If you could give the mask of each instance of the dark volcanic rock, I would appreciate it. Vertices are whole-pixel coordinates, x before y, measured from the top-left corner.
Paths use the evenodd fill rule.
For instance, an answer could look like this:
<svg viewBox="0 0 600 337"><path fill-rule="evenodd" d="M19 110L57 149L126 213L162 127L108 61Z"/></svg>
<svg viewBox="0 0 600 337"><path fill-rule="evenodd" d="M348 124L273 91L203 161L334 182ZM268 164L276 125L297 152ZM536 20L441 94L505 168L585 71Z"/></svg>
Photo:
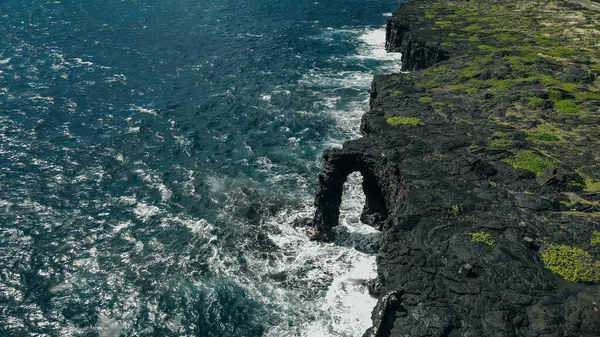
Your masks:
<svg viewBox="0 0 600 337"><path fill-rule="evenodd" d="M422 34L418 31L413 30L411 21L407 20L409 16L396 14L388 22L386 29L386 51L391 52L398 52L402 54L402 70L416 70L423 69L449 58L449 51L440 45L440 40L434 36Z"/></svg>
<svg viewBox="0 0 600 337"><path fill-rule="evenodd" d="M315 200L316 213L307 230L313 239L329 240L338 221L342 187L349 173L359 171L363 175L366 200L362 220L383 232L377 261L378 277L368 283L369 291L380 300L373 312L373 324L364 337L469 336L600 336L600 285L569 282L545 267L540 254L551 244L562 244L586 249L598 260L600 245L590 245L591 231L600 231L599 214L600 193L593 190L595 179L600 178L597 160L600 156L597 126L600 121L594 103L579 101L581 106L592 106L581 116L557 113L552 96L567 100L593 81L581 65L572 62L563 67L561 56L530 61L536 56L515 56L497 41L518 41L494 31L487 33L483 25L496 22L502 11L475 24L463 6L489 6L467 1L447 2L420 1L404 5L388 22L386 49L403 52L403 68L410 70L423 69L436 64L437 68L409 74L380 75L374 78L371 91L370 111L363 116L361 126L363 138L346 142L342 149L326 151ZM519 0L521 6L561 6L556 1L542 5ZM550 124L564 132L555 136L541 127ZM417 119L418 123L393 123L396 117ZM473 53L489 67L472 66ZM526 71L542 71L550 74L543 78L530 75ZM453 44L441 45L447 36L458 36ZM440 13L456 19L463 26L455 26ZM428 23L422 18L427 15L433 16ZM529 46L525 51L541 52ZM475 54L491 51L491 56ZM433 76L438 82L425 81Z"/></svg>

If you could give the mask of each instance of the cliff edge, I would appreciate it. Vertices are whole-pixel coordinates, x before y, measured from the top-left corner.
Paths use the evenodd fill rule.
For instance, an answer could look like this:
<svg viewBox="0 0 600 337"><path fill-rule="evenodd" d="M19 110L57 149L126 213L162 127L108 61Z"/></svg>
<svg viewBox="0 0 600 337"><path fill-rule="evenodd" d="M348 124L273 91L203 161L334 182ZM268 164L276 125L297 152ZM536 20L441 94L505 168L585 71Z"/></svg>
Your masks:
<svg viewBox="0 0 600 337"><path fill-rule="evenodd" d="M379 277L369 283L370 290L379 300L373 314L373 326L363 336L381 337L394 336L600 336L600 13L560 1L527 0L505 1L468 1L426 0L404 4L387 23L387 50L402 53L403 67L411 73L376 76L372 84L370 109L361 122L362 138L344 143L343 149L326 151L315 200L317 210L308 232L313 239L329 240L338 221L342 187L348 174L357 170L363 174L366 203L361 220L382 230L382 239L377 259Z"/></svg>

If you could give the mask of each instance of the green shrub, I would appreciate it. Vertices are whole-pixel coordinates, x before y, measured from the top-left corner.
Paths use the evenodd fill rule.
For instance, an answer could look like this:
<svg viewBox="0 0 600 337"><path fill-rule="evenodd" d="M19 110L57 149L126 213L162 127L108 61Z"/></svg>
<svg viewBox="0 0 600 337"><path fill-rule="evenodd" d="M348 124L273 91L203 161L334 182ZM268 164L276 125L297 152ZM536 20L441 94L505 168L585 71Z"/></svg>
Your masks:
<svg viewBox="0 0 600 337"><path fill-rule="evenodd" d="M556 103L557 102L561 100L562 100L563 96L561 92L557 90L553 89L548 91L548 96L549 100Z"/></svg>
<svg viewBox="0 0 600 337"><path fill-rule="evenodd" d="M413 126L422 125L424 124L418 118L410 117L399 116L395 117L391 117L387 119L387 123L392 126L403 125L409 125Z"/></svg>
<svg viewBox="0 0 600 337"><path fill-rule="evenodd" d="M580 101L589 100L600 100L600 94L592 92L577 92L575 96L576 100Z"/></svg>
<svg viewBox="0 0 600 337"><path fill-rule="evenodd" d="M473 60L474 62L479 63L486 64L491 63L494 61L493 57L489 56L475 56Z"/></svg>
<svg viewBox="0 0 600 337"><path fill-rule="evenodd" d="M478 66L471 66L463 71L462 74L463 77L469 78L473 77L477 75L481 72L481 68Z"/></svg>
<svg viewBox="0 0 600 337"><path fill-rule="evenodd" d="M531 98L528 103L527 106L527 108L532 109L536 109L542 106L543 106L545 100L541 98Z"/></svg>
<svg viewBox="0 0 600 337"><path fill-rule="evenodd" d="M460 214L461 212L460 206L458 205L452 205L449 211L449 214L456 216Z"/></svg>
<svg viewBox="0 0 600 337"><path fill-rule="evenodd" d="M438 85L435 81L431 80L422 80L424 81L417 82L416 85L417 86L421 88L428 89L437 87Z"/></svg>
<svg viewBox="0 0 600 337"><path fill-rule="evenodd" d="M436 68L432 71L435 73L437 73L448 72L452 70L449 67L445 66L440 66Z"/></svg>
<svg viewBox="0 0 600 337"><path fill-rule="evenodd" d="M591 236L590 242L591 246L595 246L600 244L600 232L598 231L593 231L592 234L592 238Z"/></svg>
<svg viewBox="0 0 600 337"><path fill-rule="evenodd" d="M400 90L396 90L392 92L392 95L397 97L401 95L402 95L403 92Z"/></svg>
<svg viewBox="0 0 600 337"><path fill-rule="evenodd" d="M581 54L581 52L568 48L557 48L551 52L550 55L557 57L573 56L576 55Z"/></svg>
<svg viewBox="0 0 600 337"><path fill-rule="evenodd" d="M499 41L502 42L516 42L517 40L517 38L513 36L506 33L500 33L493 36Z"/></svg>
<svg viewBox="0 0 600 337"><path fill-rule="evenodd" d="M600 71L600 64L596 64L595 66L594 64L591 68L592 70L596 70Z"/></svg>
<svg viewBox="0 0 600 337"><path fill-rule="evenodd" d="M423 103L430 103L434 100L433 99L432 97L423 96L418 99L418 102Z"/></svg>
<svg viewBox="0 0 600 337"><path fill-rule="evenodd" d="M482 27L477 24L473 24L460 30L467 32L478 32L482 30Z"/></svg>
<svg viewBox="0 0 600 337"><path fill-rule="evenodd" d="M489 52L490 53L494 53L498 51L499 49L495 47L487 45L479 45L478 48L479 49L483 51Z"/></svg>
<svg viewBox="0 0 600 337"><path fill-rule="evenodd" d="M434 23L442 28L446 28L452 25L452 22L450 21L437 21Z"/></svg>
<svg viewBox="0 0 600 337"><path fill-rule="evenodd" d="M440 44L444 47L450 47L454 45L454 43L449 41L445 41L447 42L443 42Z"/></svg>
<svg viewBox="0 0 600 337"><path fill-rule="evenodd" d="M554 142L560 139L556 136L550 133L543 131L536 131L534 132L528 132L529 137L534 140L549 142Z"/></svg>
<svg viewBox="0 0 600 337"><path fill-rule="evenodd" d="M551 244L541 253L541 258L546 268L559 275L568 281L575 282L596 283L600 282L600 261L596 261L588 252L578 248L562 245Z"/></svg>
<svg viewBox="0 0 600 337"><path fill-rule="evenodd" d="M450 91L460 91L469 94L473 94L479 91L478 90L477 88L470 87L463 84L456 84L458 85L454 85L449 88Z"/></svg>
<svg viewBox="0 0 600 337"><path fill-rule="evenodd" d="M503 162L507 163L511 165L515 168L524 169L533 172L537 175L540 175L543 169L549 166L553 166L553 163L537 156L530 150L526 150L519 153L513 158L504 159Z"/></svg>
<svg viewBox="0 0 600 337"><path fill-rule="evenodd" d="M562 100L555 103L554 106L559 112L564 113L575 113L579 111L579 106L572 101L570 100Z"/></svg>
<svg viewBox="0 0 600 337"><path fill-rule="evenodd" d="M481 242L486 244L490 246L494 245L496 241L492 235L488 233L482 232L473 232L475 233L470 233L471 235L471 240L475 242Z"/></svg>

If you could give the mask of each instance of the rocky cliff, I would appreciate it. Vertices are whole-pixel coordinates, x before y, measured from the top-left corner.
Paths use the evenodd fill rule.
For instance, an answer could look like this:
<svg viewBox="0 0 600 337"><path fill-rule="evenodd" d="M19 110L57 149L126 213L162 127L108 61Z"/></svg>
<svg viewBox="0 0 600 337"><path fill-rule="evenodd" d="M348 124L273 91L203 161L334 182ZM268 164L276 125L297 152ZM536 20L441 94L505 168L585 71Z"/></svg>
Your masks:
<svg viewBox="0 0 600 337"><path fill-rule="evenodd" d="M315 202L317 210L308 232L313 239L329 240L338 221L342 187L348 174L358 170L364 177L363 187L367 198L362 221L383 231L378 258L378 278L368 285L379 301L373 313L373 326L363 336L600 336L600 140L600 51L600 14L558 1L422 1L404 4L387 23L387 50L402 52L403 67L413 72L374 77L371 92L371 109L362 118L362 138L344 143L343 149L326 151Z"/></svg>

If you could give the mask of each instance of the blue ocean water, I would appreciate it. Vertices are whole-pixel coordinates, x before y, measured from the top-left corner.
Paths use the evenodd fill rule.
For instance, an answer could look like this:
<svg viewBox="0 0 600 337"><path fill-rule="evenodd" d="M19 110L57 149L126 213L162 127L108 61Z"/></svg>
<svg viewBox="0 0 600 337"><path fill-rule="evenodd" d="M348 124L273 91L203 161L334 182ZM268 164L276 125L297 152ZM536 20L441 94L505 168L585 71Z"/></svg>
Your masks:
<svg viewBox="0 0 600 337"><path fill-rule="evenodd" d="M346 0L312 1L292 0L70 0L0 1L0 336L360 336L370 324L370 313L375 303L366 292L364 281L374 276L377 233L357 220L364 200L359 187L360 176L354 176L346 186L339 240L330 244L309 242L293 220L310 215L322 151L358 136L359 119L367 107L369 85L373 74L399 70L399 57L383 52L385 15L399 6L396 0Z"/></svg>

